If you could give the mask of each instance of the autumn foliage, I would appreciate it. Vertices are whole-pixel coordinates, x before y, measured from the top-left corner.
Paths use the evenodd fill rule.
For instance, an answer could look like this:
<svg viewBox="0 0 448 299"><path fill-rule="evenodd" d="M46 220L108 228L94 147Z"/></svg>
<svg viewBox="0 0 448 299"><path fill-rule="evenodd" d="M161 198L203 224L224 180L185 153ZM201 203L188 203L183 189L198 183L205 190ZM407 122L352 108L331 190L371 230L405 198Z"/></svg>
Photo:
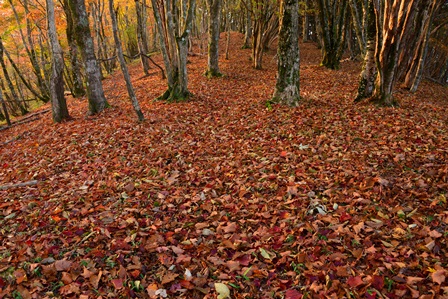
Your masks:
<svg viewBox="0 0 448 299"><path fill-rule="evenodd" d="M448 294L448 203L448 137L448 89L425 81L416 94L398 89L395 95L401 104L399 108L381 108L367 104L353 104L361 63L344 60L336 71L319 67L320 53L313 44L301 44L301 101L297 109L269 104L275 84L276 64L273 50L265 52L264 70L254 70L249 60L250 50L241 50L242 36L232 33L230 59L220 61L220 70L226 76L210 80L203 76L207 61L205 56L189 56L189 88L193 95L189 103L171 104L153 100L167 88L156 68L146 78L137 62L130 66L131 78L147 120L137 123L120 73L103 81L106 97L112 107L95 116L85 116L87 100L68 98L72 121L54 125L49 114L40 114L38 119L0 132L0 298L399 298L446 298ZM12 184L37 180L37 185L9 188Z"/></svg>

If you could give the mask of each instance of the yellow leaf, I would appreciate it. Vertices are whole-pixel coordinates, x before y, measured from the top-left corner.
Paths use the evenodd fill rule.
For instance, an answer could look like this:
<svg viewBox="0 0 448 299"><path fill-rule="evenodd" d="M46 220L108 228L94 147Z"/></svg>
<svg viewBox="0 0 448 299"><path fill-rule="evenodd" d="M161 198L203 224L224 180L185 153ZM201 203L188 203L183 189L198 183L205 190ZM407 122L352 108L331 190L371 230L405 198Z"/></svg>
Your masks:
<svg viewBox="0 0 448 299"><path fill-rule="evenodd" d="M226 284L220 283L216 283L214 284L216 292L218 293L218 297L216 298L220 299L231 298L230 295L230 291Z"/></svg>

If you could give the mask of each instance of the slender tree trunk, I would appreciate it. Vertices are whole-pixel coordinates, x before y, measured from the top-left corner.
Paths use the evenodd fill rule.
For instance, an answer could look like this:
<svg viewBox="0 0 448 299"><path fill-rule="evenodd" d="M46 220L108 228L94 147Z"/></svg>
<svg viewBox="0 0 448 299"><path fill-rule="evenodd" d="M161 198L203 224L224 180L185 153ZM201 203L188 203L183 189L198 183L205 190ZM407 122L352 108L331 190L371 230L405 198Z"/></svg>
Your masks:
<svg viewBox="0 0 448 299"><path fill-rule="evenodd" d="M360 78L357 97L355 98L355 102L358 102L365 98L368 98L372 96L376 74L375 53L376 30L375 12L373 2L373 0L369 0L367 18L367 27L366 38L367 36L365 55L363 69L361 73Z"/></svg>
<svg viewBox="0 0 448 299"><path fill-rule="evenodd" d="M246 49L251 47L251 41L250 43L253 34L252 25L252 12L250 11L251 9L251 1L247 1L248 8L247 11L247 16L245 24L246 28L245 29L245 33L243 47L241 48Z"/></svg>
<svg viewBox="0 0 448 299"><path fill-rule="evenodd" d="M309 0L305 0L304 3L305 7L303 12L303 16L302 35L302 42L306 43L307 42L309 41L309 15L307 11L308 7L309 3L308 5Z"/></svg>
<svg viewBox="0 0 448 299"><path fill-rule="evenodd" d="M362 55L364 55L366 50L366 43L365 31L363 27L363 19L365 19L368 13L368 9L367 8L365 13L362 13L362 0L361 2L354 0L349 0L350 9L352 17L353 23L352 21L354 31L356 35L360 50Z"/></svg>
<svg viewBox="0 0 448 299"><path fill-rule="evenodd" d="M140 54L145 54L140 56L142 65L145 75L149 75L149 71L150 67L149 60L145 55L148 55L148 42L147 38L146 17L146 8L144 0L141 2L137 0L136 2L135 0L137 19L137 34L138 46Z"/></svg>
<svg viewBox="0 0 448 299"><path fill-rule="evenodd" d="M108 105L105 97L101 80L100 70L95 56L93 40L90 31L88 19L84 0L68 0L74 21L75 29L75 38L81 53L85 65L87 84L87 92L89 103L89 114L96 114L101 112Z"/></svg>
<svg viewBox="0 0 448 299"><path fill-rule="evenodd" d="M47 11L48 33L51 47L52 57L52 69L50 81L50 96L51 100L53 121L58 123L70 118L64 94L64 82L63 75L64 67L63 52L58 40L55 19L54 5L53 0L47 0Z"/></svg>
<svg viewBox="0 0 448 299"><path fill-rule="evenodd" d="M109 9L111 17L112 23L113 32L115 43L117 50L118 57L123 75L125 79L127 90L133 106L136 113L139 121L143 121L144 117L137 99L133 88L128 70L124 57L120 39L118 33L118 28L116 15L113 6L113 0L109 0Z"/></svg>
<svg viewBox="0 0 448 299"><path fill-rule="evenodd" d="M5 101L3 97L3 94L1 88L0 89L0 101L2 106L3 112L3 114L7 122L7 125L10 126L11 126L11 123L7 107Z"/></svg>
<svg viewBox="0 0 448 299"><path fill-rule="evenodd" d="M208 41L208 65L205 74L208 77L218 77L222 76L219 69L219 46L220 24L221 0L207 0L207 4L209 12L209 18Z"/></svg>
<svg viewBox="0 0 448 299"><path fill-rule="evenodd" d="M291 106L297 106L300 98L299 92L300 88L300 80L299 69L300 63L298 41L299 31L298 0L282 0L280 8L281 16L278 49L278 66L277 81L272 101Z"/></svg>
<svg viewBox="0 0 448 299"><path fill-rule="evenodd" d="M24 107L20 101L19 97L16 92L15 88L10 76L3 57L3 47L1 47L0 50L0 62L6 84L7 84L12 97L13 101L18 108L19 108L22 115L24 115L28 112L26 108Z"/></svg>

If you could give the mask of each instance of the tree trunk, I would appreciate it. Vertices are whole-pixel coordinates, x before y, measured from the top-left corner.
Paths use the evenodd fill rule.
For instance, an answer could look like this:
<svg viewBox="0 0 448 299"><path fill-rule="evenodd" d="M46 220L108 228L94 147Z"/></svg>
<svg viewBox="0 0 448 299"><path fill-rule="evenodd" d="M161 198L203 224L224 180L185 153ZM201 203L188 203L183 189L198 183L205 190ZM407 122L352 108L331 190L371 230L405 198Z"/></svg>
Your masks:
<svg viewBox="0 0 448 299"><path fill-rule="evenodd" d="M347 0L337 0L333 1L325 0L317 0L317 4L319 9L319 15L322 32L322 65L330 69L338 69L341 56L342 56L345 43L345 28L347 4Z"/></svg>
<svg viewBox="0 0 448 299"><path fill-rule="evenodd" d="M188 89L187 65L188 43L188 39L192 28L193 18L195 10L195 0L188 0L188 5L179 5L169 0L159 2L152 0L153 10L160 36L162 53L167 73L168 89L159 99L174 102L186 101L190 97L190 93ZM178 7L182 7L182 11L178 11Z"/></svg>
<svg viewBox="0 0 448 299"><path fill-rule="evenodd" d="M89 103L89 114L93 115L101 112L108 105L105 97L101 80L100 70L95 56L93 40L90 31L88 19L84 0L68 0L74 21L75 29L75 38L81 53L85 67L87 80L87 92Z"/></svg>
<svg viewBox="0 0 448 299"><path fill-rule="evenodd" d="M148 55L149 52L148 47L147 31L146 20L146 4L144 0L140 4L139 0L135 1L137 18L137 34L138 46L140 54L145 54L140 56L143 70L145 75L149 76L149 71L150 67L149 60L145 55Z"/></svg>
<svg viewBox="0 0 448 299"><path fill-rule="evenodd" d="M113 34L118 57L123 75L124 76L128 93L135 111L140 122L144 120L144 117L137 99L133 88L128 70L124 57L120 39L118 33L118 28L116 15L113 6L113 0L109 0L109 9L111 17L112 23Z"/></svg>
<svg viewBox="0 0 448 299"><path fill-rule="evenodd" d="M20 101L15 89L14 84L13 84L11 79L3 57L3 47L0 47L0 64L3 72L4 78L11 94L13 103L17 106L20 110L21 115L24 115L29 112L27 110Z"/></svg>
<svg viewBox="0 0 448 299"><path fill-rule="evenodd" d="M308 4L309 0L305 0L304 3L303 17L302 34L302 42L305 43L309 41L309 32L310 34L309 25L309 15L307 11L308 9Z"/></svg>
<svg viewBox="0 0 448 299"><path fill-rule="evenodd" d="M66 33L70 56L70 74L73 81L72 92L73 97L80 97L84 96L86 92L84 88L81 72L81 68L80 63L78 56L78 49L76 44L73 19L71 12L69 7L68 0L63 0L63 7L66 17L67 26L66 27Z"/></svg>
<svg viewBox="0 0 448 299"><path fill-rule="evenodd" d="M357 97L355 98L355 102L358 102L365 98L368 98L372 96L376 75L375 52L376 29L375 12L373 2L373 0L369 0L367 16L367 27L366 36L367 38L365 54L363 69L361 73L360 78Z"/></svg>
<svg viewBox="0 0 448 299"><path fill-rule="evenodd" d="M398 65L398 58L402 46L401 42L406 31L410 14L416 0L409 1L405 0L395 0L390 2L386 1L384 6L383 23L381 27L383 31L381 44L379 44L377 38L376 65L377 63L378 73L372 98L373 101L382 106L394 106L398 104L393 96L393 89L396 78L396 73ZM378 16L382 12L376 12Z"/></svg>
<svg viewBox="0 0 448 299"><path fill-rule="evenodd" d="M208 49L208 65L205 74L208 77L218 77L222 76L219 69L219 47L220 25L221 0L207 0L207 4L209 12L209 16Z"/></svg>
<svg viewBox="0 0 448 299"><path fill-rule="evenodd" d="M280 28L278 46L278 68L277 81L273 97L273 102L276 102L290 106L297 106L300 98L299 92L300 80L299 69L300 63L298 41L299 31L298 0L282 0L280 9L281 15Z"/></svg>
<svg viewBox="0 0 448 299"><path fill-rule="evenodd" d="M63 73L64 69L63 52L58 40L55 20L54 5L53 0L47 0L47 11L48 33L51 47L52 57L52 69L50 81L50 96L51 100L53 121L58 123L63 121L69 119L69 114L64 93L64 84Z"/></svg>
<svg viewBox="0 0 448 299"><path fill-rule="evenodd" d="M5 99L4 101L3 94L1 88L0 89L0 101L2 106L3 112L3 116L5 117L8 126L11 126L11 123L7 107L6 106Z"/></svg>
<svg viewBox="0 0 448 299"><path fill-rule="evenodd" d="M247 1L247 5L249 6L247 10L247 16L245 24L246 28L245 29L245 33L243 47L241 48L246 49L247 49L251 47L251 43L250 43L252 36L253 32L252 27L252 14L250 10L251 1Z"/></svg>

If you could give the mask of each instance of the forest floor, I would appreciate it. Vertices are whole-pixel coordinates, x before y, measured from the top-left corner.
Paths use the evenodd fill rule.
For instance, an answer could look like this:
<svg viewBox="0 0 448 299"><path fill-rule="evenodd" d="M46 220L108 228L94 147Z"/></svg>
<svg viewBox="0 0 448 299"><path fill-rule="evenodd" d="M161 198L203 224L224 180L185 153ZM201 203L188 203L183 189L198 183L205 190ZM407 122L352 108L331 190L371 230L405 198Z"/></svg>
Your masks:
<svg viewBox="0 0 448 299"><path fill-rule="evenodd" d="M415 94L397 88L395 95L400 103L400 108L380 108L369 103L353 104L361 62L343 61L340 70L332 71L319 66L320 51L312 44L301 44L301 103L297 109L266 104L273 92L276 73L275 50L265 53L263 71L251 68L250 49L241 50L242 37L235 33L231 35L230 59L219 61L224 78L205 79L206 55L189 56L189 87L194 95L190 102L170 104L154 100L167 87L156 68L146 78L137 62L130 69L136 91L146 119L138 124L119 71L103 82L110 107L98 116L86 116L86 99L68 99L72 121L53 125L49 112L40 114L38 119L0 132L0 298L228 298L265 298L448 298L448 90L426 81ZM8 186L29 181L29 186Z"/></svg>

